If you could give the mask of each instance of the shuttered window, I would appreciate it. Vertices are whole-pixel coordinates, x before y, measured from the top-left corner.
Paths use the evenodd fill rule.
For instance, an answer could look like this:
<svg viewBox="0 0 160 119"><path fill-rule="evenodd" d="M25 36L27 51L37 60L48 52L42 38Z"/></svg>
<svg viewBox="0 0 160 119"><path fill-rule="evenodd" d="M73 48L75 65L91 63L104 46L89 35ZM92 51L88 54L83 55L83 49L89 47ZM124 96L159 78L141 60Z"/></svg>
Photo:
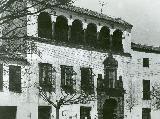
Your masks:
<svg viewBox="0 0 160 119"><path fill-rule="evenodd" d="M42 89L49 92L53 91L55 87L55 85L52 79L52 65L47 63L39 63L39 84Z"/></svg>
<svg viewBox="0 0 160 119"><path fill-rule="evenodd" d="M150 80L143 80L143 99L146 100L150 100Z"/></svg>
<svg viewBox="0 0 160 119"><path fill-rule="evenodd" d="M90 93L88 94L94 93L94 86L93 73L91 68L81 68L81 89L86 93Z"/></svg>
<svg viewBox="0 0 160 119"><path fill-rule="evenodd" d="M61 86L63 89L64 90L68 92L72 92L73 90L73 84L74 86L73 77L74 73L73 66L71 66L61 65Z"/></svg>
<svg viewBox="0 0 160 119"><path fill-rule="evenodd" d="M151 109L149 108L142 108L142 119L151 119L151 113L150 115Z"/></svg>
<svg viewBox="0 0 160 119"><path fill-rule="evenodd" d="M9 91L11 91L19 93L21 92L21 67L20 66L16 66L10 65L9 68Z"/></svg>
<svg viewBox="0 0 160 119"><path fill-rule="evenodd" d="M49 106L39 106L38 109L38 119L51 119L51 107Z"/></svg>
<svg viewBox="0 0 160 119"><path fill-rule="evenodd" d="M0 64L0 91L4 90L3 89L3 64Z"/></svg>

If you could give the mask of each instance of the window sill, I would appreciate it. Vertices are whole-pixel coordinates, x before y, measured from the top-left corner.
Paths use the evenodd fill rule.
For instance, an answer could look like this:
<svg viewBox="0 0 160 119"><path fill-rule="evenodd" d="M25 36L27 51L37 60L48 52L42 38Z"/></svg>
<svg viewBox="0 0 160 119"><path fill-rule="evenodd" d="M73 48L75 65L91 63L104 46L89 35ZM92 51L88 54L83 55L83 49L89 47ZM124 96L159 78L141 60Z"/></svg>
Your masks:
<svg viewBox="0 0 160 119"><path fill-rule="evenodd" d="M145 99L147 98L142 98L142 100L146 101L150 101L152 99L150 98L149 98Z"/></svg>
<svg viewBox="0 0 160 119"><path fill-rule="evenodd" d="M0 90L0 92L5 92L2 90Z"/></svg>
<svg viewBox="0 0 160 119"><path fill-rule="evenodd" d="M9 92L13 93L20 94L23 92L21 91L13 91L9 90Z"/></svg>

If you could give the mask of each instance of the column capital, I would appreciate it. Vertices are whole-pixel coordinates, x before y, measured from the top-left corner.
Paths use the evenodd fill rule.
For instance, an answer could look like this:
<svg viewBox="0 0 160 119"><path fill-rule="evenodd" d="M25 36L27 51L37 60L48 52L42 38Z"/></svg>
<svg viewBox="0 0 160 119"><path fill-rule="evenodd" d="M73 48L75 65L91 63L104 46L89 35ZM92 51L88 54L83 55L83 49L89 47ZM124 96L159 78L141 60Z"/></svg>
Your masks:
<svg viewBox="0 0 160 119"><path fill-rule="evenodd" d="M68 25L71 26L72 26L73 19L68 18Z"/></svg>
<svg viewBox="0 0 160 119"><path fill-rule="evenodd" d="M89 25L87 23L83 23L83 29L87 29L87 25Z"/></svg>
<svg viewBox="0 0 160 119"><path fill-rule="evenodd" d="M97 24L97 32L101 32L100 31L102 27L103 26L98 26Z"/></svg>
<svg viewBox="0 0 160 119"><path fill-rule="evenodd" d="M51 15L51 18L52 22L56 22L57 16Z"/></svg>
<svg viewBox="0 0 160 119"><path fill-rule="evenodd" d="M115 30L116 29L110 29L110 35L114 35L113 34Z"/></svg>

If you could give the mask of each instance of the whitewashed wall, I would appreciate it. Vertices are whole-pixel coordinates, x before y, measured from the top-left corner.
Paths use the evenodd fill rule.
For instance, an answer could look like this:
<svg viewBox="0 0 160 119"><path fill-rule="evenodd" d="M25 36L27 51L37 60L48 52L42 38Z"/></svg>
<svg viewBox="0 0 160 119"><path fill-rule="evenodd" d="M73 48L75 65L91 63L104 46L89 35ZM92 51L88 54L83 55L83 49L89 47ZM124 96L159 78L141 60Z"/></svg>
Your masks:
<svg viewBox="0 0 160 119"><path fill-rule="evenodd" d="M136 51L132 51L131 54L132 54L132 58L129 70L129 72L130 77L131 78L127 79L132 81L135 92L136 103L135 104L131 113L130 112L126 110L125 115L126 115L126 119L138 119L142 118L142 108L151 108L151 118L154 119L159 119L160 114L159 116L160 111L154 110L153 104L152 100L143 100L143 80L150 80L150 90L152 90L152 86L155 86L155 84L160 84L160 54L150 53L140 52ZM149 58L149 67L143 67L143 58ZM129 89L129 87L131 85L127 85Z"/></svg>

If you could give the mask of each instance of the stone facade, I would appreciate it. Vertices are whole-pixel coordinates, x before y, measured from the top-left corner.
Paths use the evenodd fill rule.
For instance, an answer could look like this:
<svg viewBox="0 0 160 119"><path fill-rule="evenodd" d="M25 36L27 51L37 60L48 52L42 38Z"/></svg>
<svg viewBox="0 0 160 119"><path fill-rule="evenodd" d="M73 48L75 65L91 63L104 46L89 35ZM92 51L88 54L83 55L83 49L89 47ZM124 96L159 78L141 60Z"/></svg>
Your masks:
<svg viewBox="0 0 160 119"><path fill-rule="evenodd" d="M120 19L115 19L108 16L84 9L72 6L60 6L53 9L47 9L40 13L32 15L28 15L25 17L27 25L23 30L26 34L28 36L26 40L28 44L33 43L34 49L31 48L30 52L25 55L25 60L20 61L9 59L5 63L4 58L1 58L1 64L3 64L3 81L7 86L3 85L3 89L0 93L0 103L0 107L9 106L16 106L16 119L38 119L38 111L40 111L41 107L49 106L48 109L49 110L51 119L56 119L56 110L54 106L43 100L39 95L39 91L36 85L39 85L40 75L40 69L39 64L43 63L51 65L54 70L51 71L53 75L52 79L55 83L55 89L50 98L55 103L62 95L62 71L61 66L71 66L74 72L73 79L75 82L74 89L79 90L81 89L81 68L88 68L92 69L92 75L94 87L94 99L86 102L78 103L68 103L61 106L59 113L59 119L87 119L102 119L106 116L104 111L108 110L112 112L113 115L107 115L119 119L138 119L142 118L142 108L151 108L151 100L142 100L142 94L143 80L153 80L150 87L160 78L159 71L159 65L158 56L159 50L156 50L157 55L151 47L150 53L145 52L148 47L144 50L140 51L131 45L131 33L132 25ZM9 65L21 66L21 88L23 89L21 93L15 93L8 90L9 84ZM149 58L149 68L144 68L142 62L143 58ZM127 101L132 101L132 97L130 100L130 94L134 94L135 103L131 111L128 107L133 106ZM158 112L151 110L151 118L158 119L158 116L155 116ZM31 13L38 10L40 6L34 8L30 8ZM82 110L88 110L90 116L84 114ZM104 45L100 41L107 43L104 39L108 41L108 45ZM47 29L44 25L43 22L47 23ZM27 6L31 6L31 3L27 2ZM84 39L79 44L80 38ZM75 23L78 26L73 27ZM116 71L115 73L107 71ZM73 35L75 32L78 36ZM92 39L96 38L96 42ZM47 22L43 19L47 19ZM41 20L43 24L40 24ZM77 29L77 32L73 31ZM139 49L143 49L141 46Z"/></svg>

